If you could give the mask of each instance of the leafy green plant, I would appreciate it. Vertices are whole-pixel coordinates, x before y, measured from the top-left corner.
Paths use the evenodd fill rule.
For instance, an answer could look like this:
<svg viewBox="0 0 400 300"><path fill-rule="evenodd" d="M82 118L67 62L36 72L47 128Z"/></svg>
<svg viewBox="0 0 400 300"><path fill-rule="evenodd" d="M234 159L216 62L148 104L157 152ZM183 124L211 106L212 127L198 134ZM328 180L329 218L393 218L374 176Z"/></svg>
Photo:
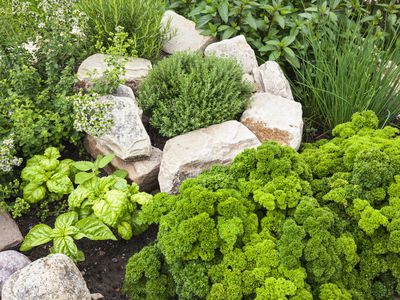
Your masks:
<svg viewBox="0 0 400 300"><path fill-rule="evenodd" d="M400 113L400 82L399 51L393 46L388 45L378 38L376 34L371 32L363 37L360 26L350 23L340 23L340 26L323 26L311 31L309 37L311 52L301 57L301 68L296 70L297 80L294 88L298 98L304 103L307 113L316 123L319 127L328 130L339 124L349 121L355 112L370 109L376 113L383 125L392 120Z"/></svg>
<svg viewBox="0 0 400 300"><path fill-rule="evenodd" d="M144 206L151 202L152 196L146 193L139 192L139 186L133 183L130 186L125 179L127 172L122 170L118 170L112 175L106 177L98 178L99 168L103 168L114 158L114 154L103 157L99 156L93 163L84 161L74 163L75 168L81 171L76 174L75 181L79 186L69 195L68 201L70 209L78 212L80 217L94 216L110 227L116 229L118 233L123 239L128 240L133 236L142 232L148 227L138 220L137 216L140 206Z"/></svg>
<svg viewBox="0 0 400 300"><path fill-rule="evenodd" d="M93 45L109 48L110 44L109 37L116 32L116 28L122 28L128 36L126 45L128 53L142 57L152 59L158 58L161 50L162 45L167 35L166 28L161 27L161 20L165 8L164 1L160 0L140 0L136 1L122 0L79 0L77 4L79 9L87 15L88 19L88 25L85 29L86 33L91 39Z"/></svg>
<svg viewBox="0 0 400 300"><path fill-rule="evenodd" d="M50 250L51 253L60 253L68 256L76 262L83 261L85 260L84 253L78 249L74 241L75 240L79 240L83 238L87 238L91 240L117 240L111 231L104 223L97 219L92 217L87 217L79 220L77 212L67 212L57 217L54 229L45 224L38 224L31 229L26 236L25 239L20 248L21 251L28 251L34 247L51 242L52 240L53 244Z"/></svg>
<svg viewBox="0 0 400 300"><path fill-rule="evenodd" d="M200 54L178 53L159 62L150 72L139 88L139 104L150 117L150 123L159 130L162 135L172 137L190 131L236 118L245 108L252 89L242 78L243 72L240 66L232 60L213 57L204 57Z"/></svg>
<svg viewBox="0 0 400 300"><path fill-rule="evenodd" d="M143 222L160 224L156 242L131 257L126 268L124 291L132 299L347 299L389 299L400 292L399 246L400 144L399 130L392 127L378 128L379 120L371 110L354 115L351 122L338 125L332 133L336 136L331 140L322 140L312 144L306 144L300 154L289 148L268 141L256 149L248 149L238 156L230 166L218 166L182 183L178 195L158 194L143 210L140 218Z"/></svg>
<svg viewBox="0 0 400 300"><path fill-rule="evenodd" d="M308 49L305 37L310 27L327 24L335 24L339 18L345 18L351 20L362 20L364 28L373 27L384 36L393 34L399 25L400 7L395 0L374 1L354 0L329 0L325 1L315 0L302 1L290 0L255 1L247 0L236 0L232 1L224 0L213 1L201 0L169 0L168 3L170 8L194 20L205 35L210 35L225 39L243 34L259 56L261 60L276 60L282 63L289 63L297 68L298 62L296 57Z"/></svg>
<svg viewBox="0 0 400 300"><path fill-rule="evenodd" d="M69 159L59 161L60 156L59 149L52 147L46 149L43 155L35 155L27 161L26 165L21 174L23 189L23 199L32 205L46 198L50 198L54 201L59 200L65 195L71 193L74 188L70 176L72 175L71 168L73 161Z"/></svg>

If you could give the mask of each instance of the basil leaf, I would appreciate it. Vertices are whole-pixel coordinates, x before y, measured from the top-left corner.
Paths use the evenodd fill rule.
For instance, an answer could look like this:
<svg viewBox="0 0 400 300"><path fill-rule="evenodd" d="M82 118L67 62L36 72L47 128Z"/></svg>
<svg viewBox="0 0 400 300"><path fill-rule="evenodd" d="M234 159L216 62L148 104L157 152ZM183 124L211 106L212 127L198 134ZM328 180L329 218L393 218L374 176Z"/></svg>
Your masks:
<svg viewBox="0 0 400 300"><path fill-rule="evenodd" d="M79 233L74 236L77 240L85 237L92 240L117 240L111 230L102 222L100 220L93 217L89 217L82 219L75 224L75 227L79 229Z"/></svg>
<svg viewBox="0 0 400 300"><path fill-rule="evenodd" d="M25 237L24 241L20 247L20 251L27 251L34 247L47 243L51 241L53 237L53 232L52 228L45 224L38 224L31 229Z"/></svg>
<svg viewBox="0 0 400 300"><path fill-rule="evenodd" d="M78 255L78 249L72 237L70 236L67 236L63 237L58 237L53 240L53 252L56 253L60 253L65 255L69 257L75 261L77 261Z"/></svg>
<svg viewBox="0 0 400 300"><path fill-rule="evenodd" d="M95 167L94 163L87 161L79 161L74 163L73 162L73 166L77 169L81 171L88 171L94 169L95 169Z"/></svg>
<svg viewBox="0 0 400 300"><path fill-rule="evenodd" d="M61 229L65 230L70 226L74 224L78 221L79 217L77 213L73 211L71 212L69 212L59 215L56 220L55 224L55 228L57 229Z"/></svg>
<svg viewBox="0 0 400 300"><path fill-rule="evenodd" d="M108 155L107 155L100 159L100 160L97 165L98 168L103 168L112 161L115 157L115 155L114 154L110 154Z"/></svg>

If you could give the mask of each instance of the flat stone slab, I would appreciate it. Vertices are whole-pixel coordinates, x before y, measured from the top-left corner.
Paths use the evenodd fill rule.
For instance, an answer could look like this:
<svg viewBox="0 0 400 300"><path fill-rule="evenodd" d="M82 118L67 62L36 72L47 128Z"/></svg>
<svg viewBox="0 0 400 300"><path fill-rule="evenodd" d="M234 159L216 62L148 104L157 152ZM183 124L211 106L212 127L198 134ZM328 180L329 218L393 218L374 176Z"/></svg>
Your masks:
<svg viewBox="0 0 400 300"><path fill-rule="evenodd" d="M0 251L10 249L17 246L23 241L23 237L20 231L18 226L8 213L0 213Z"/></svg>
<svg viewBox="0 0 400 300"><path fill-rule="evenodd" d="M171 54L182 51L198 51L203 52L206 47L211 43L215 41L215 37L201 35L199 30L197 30L194 22L187 19L171 10L169 10L164 13L162 20L162 24L165 28L169 23L169 30L171 35L172 33L172 38L164 43L162 50L166 53Z"/></svg>
<svg viewBox="0 0 400 300"><path fill-rule="evenodd" d="M181 182L187 178L195 177L203 171L208 169L215 165L225 165L229 163L241 152L246 149L259 146L260 142L256 136L247 128L239 122L235 121L228 121L221 124L213 125L209 127L187 133L168 140L164 148L163 156L158 177L161 191L169 193L177 193Z"/></svg>
<svg viewBox="0 0 400 300"><path fill-rule="evenodd" d="M140 186L141 190L150 192L151 191L158 187L158 180L157 180L161 162L162 152L159 148L152 147L151 153L149 158L143 160L133 161L125 161L117 157L112 160L110 164L105 170L109 175L116 170L126 170L128 173L128 179L136 183ZM113 153L92 136L86 135L84 142L84 146L94 159L99 155L107 155Z"/></svg>
<svg viewBox="0 0 400 300"><path fill-rule="evenodd" d="M250 46L243 35L239 35L239 36L229 39L224 40L216 43L210 44L205 50L205 55L214 55L218 57L222 57L231 58L235 60L242 66L244 73L251 73L253 69L258 67L258 64L254 50Z"/></svg>
<svg viewBox="0 0 400 300"><path fill-rule="evenodd" d="M79 67L77 72L78 80L87 82L91 82L92 80L102 78L105 71L110 69L105 60L110 55L98 53L88 57L83 61ZM148 73L151 70L152 66L151 62L149 60L141 58L126 58L126 62L121 56L120 60L124 63L125 70L125 74L121 75L121 79L128 82L134 82L142 80Z"/></svg>
<svg viewBox="0 0 400 300"><path fill-rule="evenodd" d="M295 101L267 93L255 93L251 99L249 108L242 114L241 121L246 126L258 137L261 142L269 140L275 141L283 145L286 145L298 150L301 144L303 130L302 105Z"/></svg>

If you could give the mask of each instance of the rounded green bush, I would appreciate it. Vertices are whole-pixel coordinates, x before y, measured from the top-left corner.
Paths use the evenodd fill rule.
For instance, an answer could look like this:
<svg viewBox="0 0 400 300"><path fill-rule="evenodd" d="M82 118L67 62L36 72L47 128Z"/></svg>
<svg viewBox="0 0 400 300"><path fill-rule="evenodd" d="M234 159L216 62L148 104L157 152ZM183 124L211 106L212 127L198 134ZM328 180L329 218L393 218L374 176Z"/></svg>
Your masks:
<svg viewBox="0 0 400 300"><path fill-rule="evenodd" d="M251 86L244 81L242 68L234 61L226 58L204 57L200 54L178 53L159 62L151 71L139 88L139 104L150 117L150 122L163 136L171 137L211 125L234 119L246 108L247 101L251 93Z"/></svg>

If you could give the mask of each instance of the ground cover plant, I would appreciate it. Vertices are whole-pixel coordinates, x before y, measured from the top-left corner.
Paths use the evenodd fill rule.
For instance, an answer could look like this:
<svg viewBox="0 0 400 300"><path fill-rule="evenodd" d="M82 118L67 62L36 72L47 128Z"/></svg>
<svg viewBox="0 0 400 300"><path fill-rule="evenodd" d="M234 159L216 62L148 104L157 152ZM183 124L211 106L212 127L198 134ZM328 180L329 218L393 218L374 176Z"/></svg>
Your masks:
<svg viewBox="0 0 400 300"><path fill-rule="evenodd" d="M150 72L139 88L139 104L150 117L150 122L163 136L172 137L187 132L234 119L245 109L251 93L251 86L244 81L242 68L233 60L209 56L204 58L202 54L178 53L159 62Z"/></svg>
<svg viewBox="0 0 400 300"><path fill-rule="evenodd" d="M110 48L110 37L116 32L116 28L118 28L127 34L127 38L126 42L129 46L126 51L131 55L137 55L144 58L155 59L159 57L162 45L165 40L168 36L167 31L167 27L162 27L161 22L162 16L165 10L165 4L163 0L140 0L136 1L122 0L78 0L77 6L88 18L88 26L84 28L86 35L90 37L91 44L97 48Z"/></svg>
<svg viewBox="0 0 400 300"><path fill-rule="evenodd" d="M398 129L392 127L378 128L379 120L372 111L354 114L351 122L338 125L333 132L335 136L332 140L322 140L312 144L306 144L300 154L289 148L268 141L257 149L244 150L228 167L215 167L195 178L184 181L178 195L158 194L150 204L143 209L140 218L143 222L160 224L157 241L132 257L127 265L124 290L132 299L249 299L388 299L400 291L399 249L399 193L400 173Z"/></svg>
<svg viewBox="0 0 400 300"><path fill-rule="evenodd" d="M295 71L297 76L294 86L295 94L303 103L307 114L312 120L314 125L325 130L329 131L337 125L350 120L352 115L356 112L370 109L374 111L382 124L392 121L400 112L400 85L399 50L394 45L394 39L389 43L379 38L373 30L364 35L359 24L346 21L333 26L326 25L313 29L308 36L311 51L301 56L301 67Z"/></svg>
<svg viewBox="0 0 400 300"><path fill-rule="evenodd" d="M298 66L297 56L305 51L308 47L305 37L311 26L336 23L339 18L359 20L365 28L372 26L382 35L393 35L399 25L400 6L395 0L375 1L354 0L322 1L316 0L306 1L286 0L260 1L238 0L233 1L221 0L216 1L196 0L168 0L169 7L194 20L205 35L211 35L224 39L243 34L259 56L260 60L276 60L286 65Z"/></svg>

